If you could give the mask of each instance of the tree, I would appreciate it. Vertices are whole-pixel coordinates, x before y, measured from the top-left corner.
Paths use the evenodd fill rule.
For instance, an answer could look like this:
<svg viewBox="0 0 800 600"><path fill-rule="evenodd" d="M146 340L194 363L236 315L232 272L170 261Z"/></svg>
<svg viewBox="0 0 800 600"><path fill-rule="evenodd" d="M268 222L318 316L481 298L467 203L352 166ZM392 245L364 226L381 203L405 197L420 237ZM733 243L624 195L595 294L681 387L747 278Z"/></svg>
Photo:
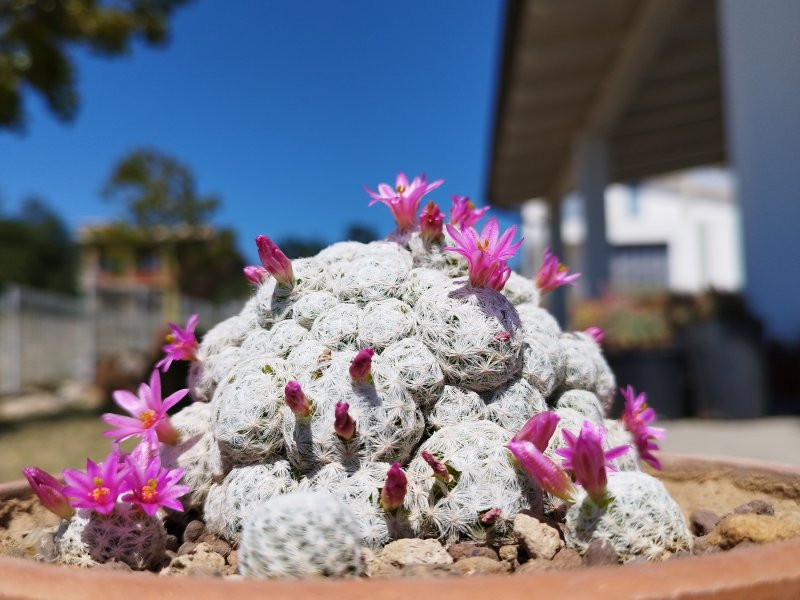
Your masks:
<svg viewBox="0 0 800 600"><path fill-rule="evenodd" d="M103 196L109 199L121 201L125 205L128 215L137 226L148 227L158 225L172 226L181 224L198 225L206 222L220 204L216 196L200 196L197 191L194 175L190 169L175 158L154 149L140 149L132 152L122 159L114 168L111 176L103 189Z"/></svg>
<svg viewBox="0 0 800 600"><path fill-rule="evenodd" d="M19 216L0 217L0 286L10 283L16 283L38 288L61 292L75 292L76 286L77 251L68 230L59 216L41 199L34 197L24 200Z"/></svg>
<svg viewBox="0 0 800 600"><path fill-rule="evenodd" d="M150 45L164 44L168 37L168 21L174 9L188 1L181 0L0 0L0 128L23 130L25 123L22 95L27 86L42 95L47 105L57 118L66 122L73 120L79 107L79 96L75 86L76 75L74 65L68 53L69 46L85 45L99 55L112 56L127 53L133 40L140 40Z"/></svg>

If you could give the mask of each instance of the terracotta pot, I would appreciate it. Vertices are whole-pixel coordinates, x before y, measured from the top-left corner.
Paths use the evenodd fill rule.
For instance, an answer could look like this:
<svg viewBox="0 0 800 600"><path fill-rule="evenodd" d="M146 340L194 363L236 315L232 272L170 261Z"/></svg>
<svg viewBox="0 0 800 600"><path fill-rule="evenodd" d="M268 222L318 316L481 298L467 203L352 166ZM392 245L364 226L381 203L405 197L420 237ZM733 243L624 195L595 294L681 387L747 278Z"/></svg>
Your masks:
<svg viewBox="0 0 800 600"><path fill-rule="evenodd" d="M425 580L411 579L386 580L228 581L217 579L185 578L60 567L18 559L0 558L0 597L27 599L57 598L62 600L132 598L176 598L199 600L215 598L267 598L271 600L348 599L368 597L372 600L435 598L439 600L482 600L493 598L529 600L535 598L622 600L663 598L691 600L708 599L800 599L800 538L788 542L737 549L727 552L663 562L522 575L470 577ZM796 508L800 501L800 468L751 462L672 455L663 457L665 469L661 477L675 494L718 511L730 510L713 503L720 499L719 489L740 490L742 497L763 497ZM0 485L0 500L29 494L25 481ZM735 492L727 495L731 501L737 501Z"/></svg>

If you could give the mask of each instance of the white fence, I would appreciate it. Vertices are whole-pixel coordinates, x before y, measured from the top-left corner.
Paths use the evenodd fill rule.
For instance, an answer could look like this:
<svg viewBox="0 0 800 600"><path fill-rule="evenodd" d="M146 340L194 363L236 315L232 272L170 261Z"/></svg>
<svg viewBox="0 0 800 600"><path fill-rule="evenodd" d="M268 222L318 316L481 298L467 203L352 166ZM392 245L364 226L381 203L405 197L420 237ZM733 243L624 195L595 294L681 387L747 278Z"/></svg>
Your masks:
<svg viewBox="0 0 800 600"><path fill-rule="evenodd" d="M138 290L110 293L104 292L95 299L69 296L12 286L0 298L0 394L13 394L32 386L52 385L67 379L92 380L98 357L114 357L129 353L144 354L152 352L159 344L158 336L165 328L161 294L145 290ZM181 323L192 313L199 313L201 326L206 329L240 310L241 302L218 306L204 301L183 297L180 304Z"/></svg>

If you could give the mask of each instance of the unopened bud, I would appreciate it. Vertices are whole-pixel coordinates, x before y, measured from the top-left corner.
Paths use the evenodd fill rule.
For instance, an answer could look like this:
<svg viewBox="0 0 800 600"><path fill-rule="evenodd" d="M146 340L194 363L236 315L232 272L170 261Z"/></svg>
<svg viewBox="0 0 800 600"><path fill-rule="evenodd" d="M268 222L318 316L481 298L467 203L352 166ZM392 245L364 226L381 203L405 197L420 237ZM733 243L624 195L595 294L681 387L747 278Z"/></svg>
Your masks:
<svg viewBox="0 0 800 600"><path fill-rule="evenodd" d="M289 381L285 387L285 400L287 405L297 417L307 417L311 415L312 409L312 405L305 395L300 385L297 381Z"/></svg>
<svg viewBox="0 0 800 600"><path fill-rule="evenodd" d="M371 375L372 359L374 355L374 351L370 346L359 351L352 361L349 370L349 372L354 382L359 383L366 383L370 381Z"/></svg>
<svg viewBox="0 0 800 600"><path fill-rule="evenodd" d="M356 430L356 423L350 415L349 412L350 405L345 402L338 402L335 407L335 411L334 428L337 435L344 440L349 440L354 437Z"/></svg>
<svg viewBox="0 0 800 600"><path fill-rule="evenodd" d="M435 457L428 451L424 451L420 454L427 464L432 468L435 478L446 484L450 483L452 476L444 463Z"/></svg>
<svg viewBox="0 0 800 600"><path fill-rule="evenodd" d="M74 513L73 509L70 505L67 497L64 493L64 486L54 477L45 471L35 467L28 467L23 469L23 473L30 485L32 489L44 507L51 512L64 519L70 519Z"/></svg>
<svg viewBox="0 0 800 600"><path fill-rule="evenodd" d="M385 511L392 511L396 510L402 506L407 490L407 478L405 473L400 466L400 463L394 463L387 472L387 477L381 492L380 502Z"/></svg>

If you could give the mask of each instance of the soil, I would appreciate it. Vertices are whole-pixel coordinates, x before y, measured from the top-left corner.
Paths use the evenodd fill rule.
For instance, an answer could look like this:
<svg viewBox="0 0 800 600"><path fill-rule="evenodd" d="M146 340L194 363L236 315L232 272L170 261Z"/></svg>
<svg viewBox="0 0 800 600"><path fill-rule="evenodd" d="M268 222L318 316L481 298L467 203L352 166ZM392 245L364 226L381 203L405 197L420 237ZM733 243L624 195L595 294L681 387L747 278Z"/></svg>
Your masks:
<svg viewBox="0 0 800 600"><path fill-rule="evenodd" d="M749 475L745 471L679 470L662 475L662 480L683 510L691 529L696 533L694 555L723 551L758 543L766 543L800 535L800 480L785 478L770 479ZM470 543L462 543L438 552L445 559L431 564L414 563L413 557L399 561L388 556L398 556L399 547L390 552L367 553L367 574L372 577L442 577L500 573L528 573L614 563L616 558L612 550L604 546L593 548L582 559L572 549L562 548L548 559L529 556L523 545L512 544L493 549ZM167 527L171 539L161 572L166 575L212 575L238 578L236 550L205 531L202 522L195 520L179 522L167 521ZM0 556L35 559L58 519L42 508L35 498L11 499L0 502ZM548 520L548 525L558 528L558 524ZM110 567L128 569L124 564Z"/></svg>

